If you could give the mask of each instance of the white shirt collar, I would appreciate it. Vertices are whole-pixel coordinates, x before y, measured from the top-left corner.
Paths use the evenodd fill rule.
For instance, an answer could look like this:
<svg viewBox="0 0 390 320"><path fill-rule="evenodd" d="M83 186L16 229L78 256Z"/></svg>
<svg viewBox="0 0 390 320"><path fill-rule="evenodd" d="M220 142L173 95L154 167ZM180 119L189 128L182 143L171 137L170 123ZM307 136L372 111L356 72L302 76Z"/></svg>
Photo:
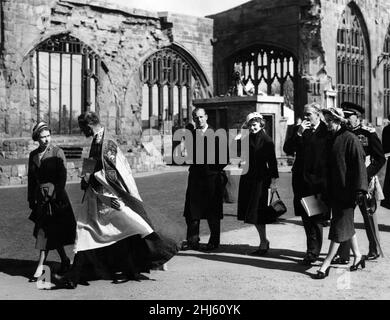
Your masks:
<svg viewBox="0 0 390 320"><path fill-rule="evenodd" d="M313 127L312 128L313 131L315 131L319 126L321 122L320 120L317 125Z"/></svg>
<svg viewBox="0 0 390 320"><path fill-rule="evenodd" d="M96 140L94 140L98 143L100 143L102 139L104 131L104 127L101 127L99 131L98 132L94 134L94 138L96 138Z"/></svg>

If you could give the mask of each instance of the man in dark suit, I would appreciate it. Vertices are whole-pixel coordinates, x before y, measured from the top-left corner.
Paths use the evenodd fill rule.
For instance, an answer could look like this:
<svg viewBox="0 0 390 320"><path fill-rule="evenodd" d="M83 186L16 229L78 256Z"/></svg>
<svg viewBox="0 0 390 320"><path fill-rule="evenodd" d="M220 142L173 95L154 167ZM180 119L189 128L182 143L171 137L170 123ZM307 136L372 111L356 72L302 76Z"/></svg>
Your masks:
<svg viewBox="0 0 390 320"><path fill-rule="evenodd" d="M349 130L359 138L365 152L366 158L369 157L369 164L367 167L368 184L384 165L386 161L381 143L376 133L374 128L364 127L361 122L364 112L364 108L354 103L348 102L343 102L341 106L348 121ZM379 252L380 248L379 239L378 235L375 230L378 230L375 213L370 215L367 210L366 204L361 204L359 207L363 217L366 232L369 243L369 251L366 257L369 260L375 260L380 256ZM340 245L337 256L333 259L333 264L348 264L351 244L349 242L345 242Z"/></svg>
<svg viewBox="0 0 390 320"><path fill-rule="evenodd" d="M216 161L212 161L210 152L207 148L207 139L214 139L214 131L207 123L207 114L203 108L196 108L192 114L196 127L192 132L193 142L192 163L189 169L188 184L185 203L184 214L187 226L187 241L183 244L182 249L186 250L190 249L199 250L199 227L201 219L207 219L210 230L210 237L207 245L206 250L213 250L218 248L220 243L220 221L223 217L223 191L227 180L223 169L227 164L227 144L225 150L220 150L217 139L216 138L213 151ZM220 161L219 156L224 151L225 153L225 161Z"/></svg>
<svg viewBox="0 0 390 320"><path fill-rule="evenodd" d="M296 157L292 169L292 183L294 195L294 210L296 215L301 216L306 235L307 247L306 255L302 261L303 265L310 265L317 260L321 251L323 236L323 224L325 218L323 214L310 217L304 209L301 203L301 199L307 196L323 194L326 190L326 162L325 151L328 134L326 124L320 118L320 114L321 108L316 102L305 106L304 111L304 119L301 124L295 127L291 136L285 141L284 150L287 154L295 154Z"/></svg>
<svg viewBox="0 0 390 320"><path fill-rule="evenodd" d="M384 197L386 198L381 201L381 206L385 208L390 209L390 161L387 161L386 172L383 188ZM388 116L389 124L383 129L382 136L382 140L383 152L386 154L390 153L390 115Z"/></svg>

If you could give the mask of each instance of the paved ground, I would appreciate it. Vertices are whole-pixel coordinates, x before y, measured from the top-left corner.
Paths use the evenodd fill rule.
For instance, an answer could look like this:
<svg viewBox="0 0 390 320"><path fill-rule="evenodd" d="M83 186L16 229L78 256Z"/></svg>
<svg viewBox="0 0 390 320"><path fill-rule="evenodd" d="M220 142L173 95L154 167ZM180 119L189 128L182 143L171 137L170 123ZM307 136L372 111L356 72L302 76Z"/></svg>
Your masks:
<svg viewBox="0 0 390 320"><path fill-rule="evenodd" d="M255 249L259 242L257 233L254 228L237 221L235 216L236 204L224 204L225 216L223 221L222 246L217 252L205 253L193 251L180 252L168 264L168 271L154 271L148 275L150 280L114 285L107 281L94 281L88 286L80 286L75 290L40 290L33 284L27 282L28 277L33 271L37 256L32 235L32 224L27 218L28 212L26 205L26 188L0 188L0 299L40 299L44 300L59 299L84 300L95 299L174 300L245 300L304 299L308 300L327 299L337 300L352 299L390 299L390 262L388 256L375 262L367 262L366 269L351 273L344 267L335 267L331 269L330 276L324 280L316 280L311 277L318 268L319 263L311 267L305 267L298 264L305 250L305 235L299 219L292 215L292 194L290 186L291 173L281 173L280 192L283 199L288 205L289 211L280 222L266 227L271 244L270 254L264 257L251 257L247 253ZM154 210L152 216L154 223L179 242L185 236L185 226L182 214L187 175L181 168L173 167L167 173L156 175L138 175L137 183L144 200ZM378 212L382 242L386 255L390 246L390 211L380 208ZM356 225L359 243L364 254L367 250L367 242L363 227L361 215L356 213ZM76 211L81 197L78 184L69 184L67 188ZM49 257L49 264L54 268L58 266L58 258L56 253L52 252ZM328 228L324 228L323 258L328 248ZM206 222L202 222L202 242L208 242ZM71 248L66 249L71 255Z"/></svg>

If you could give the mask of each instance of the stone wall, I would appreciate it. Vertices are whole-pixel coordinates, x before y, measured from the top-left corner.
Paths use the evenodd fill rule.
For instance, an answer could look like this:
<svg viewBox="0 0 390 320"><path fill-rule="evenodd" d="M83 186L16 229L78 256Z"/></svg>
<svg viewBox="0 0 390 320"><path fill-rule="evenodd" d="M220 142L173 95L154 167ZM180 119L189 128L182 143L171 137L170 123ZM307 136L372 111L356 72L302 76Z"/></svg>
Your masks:
<svg viewBox="0 0 390 320"><path fill-rule="evenodd" d="M383 52L385 36L390 25L390 2L386 0L357 0L353 1L339 0L325 0L321 1L322 7L321 14L322 24L321 31L323 46L325 49L325 59L324 64L328 75L333 79L334 85L336 81L336 60L337 26L339 25L341 15L347 4L351 3L355 4L361 13L361 24L367 29L368 37L370 60L369 70L371 77L371 95L367 98L371 101L369 103L370 109L366 115L367 120L371 122L376 126L382 126L382 122L384 113L383 104L383 89L384 85L383 78L383 63L376 69L377 57Z"/></svg>
<svg viewBox="0 0 390 320"><path fill-rule="evenodd" d="M147 151L143 149L139 150L134 150L129 153L127 148L122 148L134 173L139 172L148 172L160 170L166 166L161 155L159 153ZM0 164L0 186L8 186L23 185L27 184L28 162L25 158L24 163L10 164ZM76 160L67 160L67 182L76 181L80 181L80 177L82 166L82 162L81 158Z"/></svg>
<svg viewBox="0 0 390 320"><path fill-rule="evenodd" d="M173 43L185 49L200 65L212 85L212 47L210 41L212 37L212 20L208 19L158 13L124 7L97 0L33 0L4 0L3 4L4 16L4 36L2 57L0 67L0 137L20 137L29 136L36 119L36 105L32 103L31 68L28 63L28 54L40 43L53 35L67 33L89 46L102 60L108 71L102 76L98 99L102 121L111 132L123 136L127 139L135 141L140 139L141 131L140 111L142 106L142 90L140 76L140 69L144 60L156 51Z"/></svg>
<svg viewBox="0 0 390 320"><path fill-rule="evenodd" d="M273 45L290 51L294 56L298 57L298 53L299 33L298 35L300 9L299 4L303 1L295 0L284 1L280 0L274 1L251 1L240 6L215 15L210 16L214 21L214 74L216 85L216 93L219 95L226 94L229 84L228 80L230 75L226 74L226 59L241 49L245 49L256 44Z"/></svg>
<svg viewBox="0 0 390 320"><path fill-rule="evenodd" d="M169 32L170 41L180 46L190 53L193 59L195 60L205 73L206 77L210 84L210 90L213 91L213 81L212 83L213 75L213 48L211 42L213 34L214 21L210 19L164 12L159 14L160 17L165 23L173 25Z"/></svg>
<svg viewBox="0 0 390 320"><path fill-rule="evenodd" d="M366 27L369 45L370 63L368 67L371 77L369 101L370 109L366 116L367 120L378 126L382 126L383 111L383 64L376 68L377 58L383 50L385 36L390 24L390 2L386 0L357 0L353 1L343 0L255 0L210 17L214 19L214 48L214 75L217 94L226 94L229 85L227 72L226 58L243 48L247 48L255 44L272 45L289 50L298 60L298 70L300 78L297 84L297 99L295 109L299 115L305 103L317 101L326 107L326 98L325 91L334 91L336 83L336 54L337 32L341 14L347 5L352 3L361 13L361 22Z"/></svg>

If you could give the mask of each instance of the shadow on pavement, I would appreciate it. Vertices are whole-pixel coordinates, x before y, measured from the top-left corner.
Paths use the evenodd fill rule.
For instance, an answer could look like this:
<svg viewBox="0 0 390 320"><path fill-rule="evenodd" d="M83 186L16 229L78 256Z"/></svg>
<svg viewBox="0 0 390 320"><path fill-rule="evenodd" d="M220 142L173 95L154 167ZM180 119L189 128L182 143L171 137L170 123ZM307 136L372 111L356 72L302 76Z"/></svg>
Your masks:
<svg viewBox="0 0 390 320"><path fill-rule="evenodd" d="M378 224L379 231L386 232L390 232L390 226L381 224ZM355 221L355 227L356 229L360 229L365 230L365 228L364 223L356 223Z"/></svg>
<svg viewBox="0 0 390 320"><path fill-rule="evenodd" d="M220 245L218 249L208 252L203 253L219 253L238 254L246 256L250 256L250 253L258 249L258 247L245 244L228 244L224 245ZM271 247L268 252L264 257L271 258L276 258L295 262L299 262L304 256L304 252L291 250L287 249L274 249ZM207 244L201 244L204 248ZM182 253L186 251L181 251Z"/></svg>
<svg viewBox="0 0 390 320"><path fill-rule="evenodd" d="M295 259L285 259L295 261L294 262L290 262L272 261L267 258L278 258L283 259L290 254L296 251L280 249L274 250L284 254L280 255L277 255L271 252L272 250L271 248L270 251L266 256L262 257L246 256L240 257L223 255L219 254L214 254L192 253L178 253L179 256L190 256L197 257L203 259L222 262L231 263L242 265L246 265L265 269L280 270L294 272L304 274L312 277L314 274L306 271L313 266L306 266L298 264ZM215 253L216 253L220 250L216 250ZM302 254L300 251L299 253L301 256Z"/></svg>
<svg viewBox="0 0 390 320"><path fill-rule="evenodd" d="M0 272L7 274L11 276L21 276L29 279L33 274L37 265L37 261L27 260L14 259L4 258L0 258ZM44 264L48 266L52 270L60 267L60 263L52 261L48 261Z"/></svg>

